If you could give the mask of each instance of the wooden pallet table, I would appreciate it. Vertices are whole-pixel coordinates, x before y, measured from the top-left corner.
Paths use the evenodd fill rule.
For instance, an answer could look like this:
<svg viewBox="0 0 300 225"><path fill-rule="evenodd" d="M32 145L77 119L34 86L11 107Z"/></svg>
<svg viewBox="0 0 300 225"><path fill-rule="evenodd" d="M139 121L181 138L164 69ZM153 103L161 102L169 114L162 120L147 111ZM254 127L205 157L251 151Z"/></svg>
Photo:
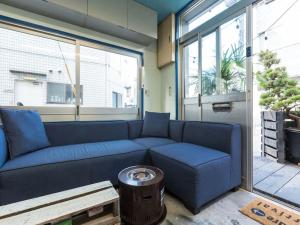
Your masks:
<svg viewBox="0 0 300 225"><path fill-rule="evenodd" d="M109 181L106 181L73 189L52 194L36 198L15 203L0 207L0 225L40 225L49 224L74 225L78 224L89 225L114 225L120 223L119 208L119 196L118 194Z"/></svg>

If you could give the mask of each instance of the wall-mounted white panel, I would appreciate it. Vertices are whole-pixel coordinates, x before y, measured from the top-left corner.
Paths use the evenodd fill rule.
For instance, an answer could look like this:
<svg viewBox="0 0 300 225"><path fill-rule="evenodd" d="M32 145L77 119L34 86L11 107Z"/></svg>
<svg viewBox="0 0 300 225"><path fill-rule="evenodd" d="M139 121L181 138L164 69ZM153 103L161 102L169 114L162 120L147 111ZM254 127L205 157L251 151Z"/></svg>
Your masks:
<svg viewBox="0 0 300 225"><path fill-rule="evenodd" d="M48 2L54 3L78 12L82 13L86 15L87 14L87 10L88 0L48 0Z"/></svg>
<svg viewBox="0 0 300 225"><path fill-rule="evenodd" d="M130 0L50 0L46 1L38 0L28 0L24 1L16 0L0 0L0 3L4 3L11 6L41 15L55 19L61 22L65 22L109 35L113 36L139 44L148 45L154 41L157 37L157 14L152 10ZM130 16L130 25L128 25L129 18ZM128 12L128 8L130 9L130 13ZM87 5L84 4L86 1ZM80 9L79 7L84 7Z"/></svg>
<svg viewBox="0 0 300 225"><path fill-rule="evenodd" d="M116 25L121 26L125 28L127 28L127 0L88 0L88 15L101 20L107 21Z"/></svg>
<svg viewBox="0 0 300 225"><path fill-rule="evenodd" d="M136 32L141 33L154 38L157 39L157 13L149 8L146 7L132 0L128 0L128 29Z"/></svg>

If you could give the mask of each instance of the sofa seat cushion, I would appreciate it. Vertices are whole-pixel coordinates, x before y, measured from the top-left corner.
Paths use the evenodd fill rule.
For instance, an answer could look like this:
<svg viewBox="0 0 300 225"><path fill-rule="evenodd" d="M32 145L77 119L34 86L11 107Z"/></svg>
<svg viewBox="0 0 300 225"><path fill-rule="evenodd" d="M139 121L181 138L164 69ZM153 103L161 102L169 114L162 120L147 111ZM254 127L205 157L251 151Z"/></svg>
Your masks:
<svg viewBox="0 0 300 225"><path fill-rule="evenodd" d="M146 148L130 140L119 140L115 141L111 141L92 143L71 145L52 147L50 147L27 154L8 161L4 164L0 171L10 170L41 165L63 162L106 156L108 155L125 154L134 151L145 150Z"/></svg>
<svg viewBox="0 0 300 225"><path fill-rule="evenodd" d="M122 170L130 166L148 164L148 150L132 141L126 140L121 140L117 141L113 141L97 143L63 146L51 149L49 148L38 151L31 154L19 157L12 161L6 163L4 167L0 171L0 205L8 204L13 202L20 201L41 196L69 189L102 181L109 180L115 185L118 184L118 173Z"/></svg>
<svg viewBox="0 0 300 225"><path fill-rule="evenodd" d="M145 138L140 138L134 139L134 143L135 142L139 144L148 148L165 145L176 143L175 141L167 138L159 138L151 137L147 137Z"/></svg>
<svg viewBox="0 0 300 225"><path fill-rule="evenodd" d="M205 147L187 143L176 143L163 146L154 147L150 149L150 155L153 165L162 169L165 174L165 178L166 188L184 202L185 205L194 212L197 212L202 205L224 193L230 188L230 171L231 156L223 152Z"/></svg>
<svg viewBox="0 0 300 225"><path fill-rule="evenodd" d="M193 144L185 143L177 143L166 146L151 147L151 151L156 152L172 159L194 168L203 164L226 157L230 157L229 154L216 150L208 148L202 146L198 146Z"/></svg>

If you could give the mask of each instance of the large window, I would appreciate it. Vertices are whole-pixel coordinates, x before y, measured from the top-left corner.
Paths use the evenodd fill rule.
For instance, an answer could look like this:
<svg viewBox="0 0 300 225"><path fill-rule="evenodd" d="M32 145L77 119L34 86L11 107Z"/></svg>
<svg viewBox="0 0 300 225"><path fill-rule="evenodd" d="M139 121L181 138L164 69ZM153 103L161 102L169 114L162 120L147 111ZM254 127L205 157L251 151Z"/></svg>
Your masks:
<svg viewBox="0 0 300 225"><path fill-rule="evenodd" d="M56 88L57 93L53 93L53 85L51 88L51 83L55 83L72 87L75 85L75 44L69 43L62 41L20 32L8 29L0 28L0 53L1 57L0 66L0 105L11 106L17 105L30 106L48 106L51 102L51 107L57 102L56 106L68 106L74 103L71 98L66 99L62 89ZM51 97L47 95L47 83L50 83L49 91L51 92ZM72 88L74 95L76 91Z"/></svg>
<svg viewBox="0 0 300 225"><path fill-rule="evenodd" d="M45 106L58 107L62 106L66 107L78 104L82 107L104 107L133 108L137 107L138 91L138 82L139 60L137 55L116 49L111 48L86 42L78 42L76 47L76 41L24 29L3 25L0 29L0 53L1 57L0 66L0 105L5 106ZM112 93L117 93L122 97L118 97L115 105Z"/></svg>
<svg viewBox="0 0 300 225"><path fill-rule="evenodd" d="M217 27L212 31L203 35L200 33L198 40L185 46L183 49L184 66L183 64L184 72L185 98L197 97L199 93L203 96L220 95L232 94L245 92L246 86L246 33L245 13ZM199 43L200 45L200 60L198 60Z"/></svg>
<svg viewBox="0 0 300 225"><path fill-rule="evenodd" d="M216 56L216 32L214 32L202 38L202 43L201 41L202 46L201 48L202 52L201 56L202 74L202 95L211 95L216 94L217 78L216 63L217 65Z"/></svg>
<svg viewBox="0 0 300 225"><path fill-rule="evenodd" d="M181 39L183 47L183 61L185 92L185 98L191 98L196 97L199 93L201 96L222 95L241 93L245 92L246 86L246 18L244 9L232 14L227 10L232 10L232 6L241 0L208 0L206 1L200 1L193 6L181 15L181 26L183 33L187 35ZM190 40L197 40L190 45ZM191 31L197 27L200 28L196 31ZM224 16L218 15L224 11ZM214 25L211 25L212 21L214 21ZM198 60L198 50L200 55ZM208 23L211 18L212 20Z"/></svg>
<svg viewBox="0 0 300 225"><path fill-rule="evenodd" d="M81 83L83 86L83 106L92 107L116 107L113 100L112 101L113 95L110 93L118 93L124 97L123 101L118 101L117 108L124 107L128 108L137 106L138 61L136 57L127 56L89 47L81 46L80 49L80 67Z"/></svg>
<svg viewBox="0 0 300 225"><path fill-rule="evenodd" d="M185 97L188 98L195 97L197 96L199 92L200 80L198 68L198 52L199 50L197 41L194 42L184 47L184 58L185 62L184 66L185 82Z"/></svg>
<svg viewBox="0 0 300 225"><path fill-rule="evenodd" d="M244 92L246 88L246 56L245 52L246 46L246 34L245 36L246 29L245 18L245 14L242 15L224 24L220 28L220 48L221 54L220 73L221 81L220 90L220 94L226 94Z"/></svg>

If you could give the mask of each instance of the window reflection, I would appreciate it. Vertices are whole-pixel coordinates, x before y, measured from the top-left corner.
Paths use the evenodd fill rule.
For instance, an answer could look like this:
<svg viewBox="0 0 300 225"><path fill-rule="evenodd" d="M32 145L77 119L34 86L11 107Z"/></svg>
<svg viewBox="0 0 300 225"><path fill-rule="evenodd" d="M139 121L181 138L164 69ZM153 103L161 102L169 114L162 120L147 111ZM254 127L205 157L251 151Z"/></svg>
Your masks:
<svg viewBox="0 0 300 225"><path fill-rule="evenodd" d="M202 53L201 57L202 65L202 95L211 95L216 94L216 81L217 77L216 70L216 32L214 32L202 38Z"/></svg>
<svg viewBox="0 0 300 225"><path fill-rule="evenodd" d="M184 53L185 67L184 65L185 71L185 97L189 98L191 97L195 97L198 95L199 91L199 83L198 62L198 41L196 41L189 45L184 48Z"/></svg>
<svg viewBox="0 0 300 225"><path fill-rule="evenodd" d="M240 0L223 0L219 1L210 7L206 10L199 14L188 22L187 26L188 26L187 32L191 31L192 30L211 19L212 18L224 11L239 1Z"/></svg>
<svg viewBox="0 0 300 225"><path fill-rule="evenodd" d="M220 74L221 78L221 94L225 94L241 92L245 91L246 68L245 61L246 63L245 48L246 37L245 32L245 16L244 14L226 23L220 27L221 45L221 70Z"/></svg>

